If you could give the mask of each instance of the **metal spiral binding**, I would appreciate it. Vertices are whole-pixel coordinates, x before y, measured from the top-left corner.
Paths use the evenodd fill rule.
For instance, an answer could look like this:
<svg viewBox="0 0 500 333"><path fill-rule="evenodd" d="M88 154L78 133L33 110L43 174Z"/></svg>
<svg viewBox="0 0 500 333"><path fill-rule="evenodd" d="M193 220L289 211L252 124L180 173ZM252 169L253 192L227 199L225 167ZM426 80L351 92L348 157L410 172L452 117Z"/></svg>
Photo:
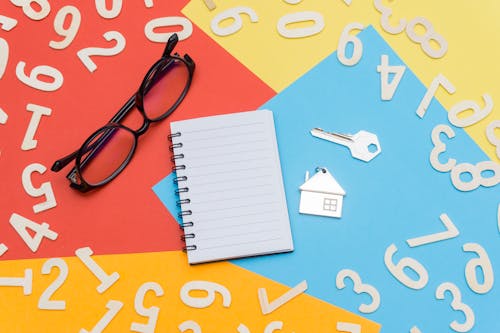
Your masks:
<svg viewBox="0 0 500 333"><path fill-rule="evenodd" d="M183 164L178 164L179 160L184 158L184 154L180 153L174 154L174 150L184 147L182 143L173 143L173 138L182 136L180 132L176 132L168 135L168 140L172 143L169 147L169 149L172 153L171 160L174 164L172 171L176 172L179 170L185 170L186 166ZM187 186L179 187L179 183L188 180L188 176L177 176L172 180L176 186L175 194L178 195L189 192L189 188ZM194 223L191 221L185 221L185 217L192 215L192 210L179 210L178 217L182 219L182 223L180 223L180 228L184 230L186 228L193 227ZM188 239L195 239L195 233L185 233L181 236L181 240L184 242ZM176 205L179 207L189 204L191 200L187 198L177 200ZM185 251L192 251L197 249L197 245L187 245L182 249Z"/></svg>

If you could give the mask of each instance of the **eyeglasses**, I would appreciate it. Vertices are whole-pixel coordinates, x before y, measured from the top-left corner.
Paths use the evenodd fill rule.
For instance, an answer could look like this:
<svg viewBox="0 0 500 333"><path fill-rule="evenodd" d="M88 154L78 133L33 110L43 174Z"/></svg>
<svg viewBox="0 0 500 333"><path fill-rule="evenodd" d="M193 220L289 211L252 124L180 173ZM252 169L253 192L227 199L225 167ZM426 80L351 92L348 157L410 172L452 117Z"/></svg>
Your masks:
<svg viewBox="0 0 500 333"><path fill-rule="evenodd" d="M186 54L181 58L177 53L170 55L179 40L177 34L173 34L169 39L161 57L147 72L138 90L124 105L107 124L93 133L88 138L78 150L54 162L50 170L58 172L75 159L75 165L66 177L70 180L70 187L85 192L108 183L112 180L127 166L135 152L139 136L145 133L151 124L162 120L169 116L180 104L188 92L192 79L195 67L194 61ZM120 123L124 118L135 106L143 117L143 122L138 130L134 130Z"/></svg>

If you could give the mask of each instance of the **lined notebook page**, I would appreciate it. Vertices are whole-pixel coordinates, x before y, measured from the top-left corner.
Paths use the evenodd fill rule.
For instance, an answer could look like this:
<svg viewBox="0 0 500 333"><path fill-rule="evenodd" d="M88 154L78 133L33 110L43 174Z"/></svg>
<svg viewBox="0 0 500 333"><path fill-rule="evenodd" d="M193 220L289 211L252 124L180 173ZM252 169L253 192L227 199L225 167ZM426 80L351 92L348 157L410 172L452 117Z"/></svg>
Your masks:
<svg viewBox="0 0 500 333"><path fill-rule="evenodd" d="M178 188L188 187L189 191L180 194L180 199L190 199L189 203L181 205L181 211L191 211L193 214L182 217L184 222L193 222L193 227L185 227L186 247L196 246L195 250L188 251L188 262L196 263L288 251L293 250L293 246L279 158L272 111L260 110L171 122L171 132L181 134L173 139L173 143L182 143L182 147L174 148L174 154L183 154L184 158L176 160L176 165L186 165L185 170L177 170L177 177L187 176L187 181L179 181ZM195 234L194 238L189 238L189 234Z"/></svg>

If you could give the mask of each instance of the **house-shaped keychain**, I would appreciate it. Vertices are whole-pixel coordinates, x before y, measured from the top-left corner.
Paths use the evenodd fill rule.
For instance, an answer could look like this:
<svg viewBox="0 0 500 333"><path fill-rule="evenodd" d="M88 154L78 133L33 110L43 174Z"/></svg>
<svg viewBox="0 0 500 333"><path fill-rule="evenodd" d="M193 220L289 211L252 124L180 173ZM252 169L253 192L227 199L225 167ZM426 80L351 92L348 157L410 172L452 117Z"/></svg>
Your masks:
<svg viewBox="0 0 500 333"><path fill-rule="evenodd" d="M299 188L301 192L300 197L300 203L299 212L303 214L309 214L341 218L342 210L343 198L346 193L325 167L318 167L316 170L316 174L309 178L309 174L307 171L305 181Z"/></svg>

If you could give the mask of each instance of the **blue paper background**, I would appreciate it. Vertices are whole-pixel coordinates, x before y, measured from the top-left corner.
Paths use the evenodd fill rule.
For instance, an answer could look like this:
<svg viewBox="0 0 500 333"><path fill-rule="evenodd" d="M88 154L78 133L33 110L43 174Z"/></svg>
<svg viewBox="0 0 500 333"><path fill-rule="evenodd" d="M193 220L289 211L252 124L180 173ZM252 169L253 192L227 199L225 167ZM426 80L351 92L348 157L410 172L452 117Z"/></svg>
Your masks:
<svg viewBox="0 0 500 333"><path fill-rule="evenodd" d="M389 65L404 64L371 26L358 35L363 44L363 57L357 65L349 67L340 64L335 52L261 108L273 110L295 250L291 253L234 260L235 264L292 287L304 279L309 283L309 294L357 313L359 305L372 302L366 294L355 294L350 280L346 280L347 287L339 291L335 285L336 274L345 267L356 271L364 282L377 288L381 296L381 305L377 311L365 316L382 324L382 332L408 332L415 324L423 332L453 332L449 325L453 320L463 324L465 319L462 313L451 308L452 295L448 292L444 300L436 300L435 290L443 282L453 282L461 290L462 300L474 310L475 324L471 332L492 332L500 329L497 317L500 292L497 284L485 295L476 294L467 286L464 266L477 255L462 251L463 244L471 242L480 244L488 254L495 273L500 267L500 236L497 227L497 209L500 196L500 187L482 188L469 192L460 192L453 187L449 173L436 172L429 163L429 155L432 148L431 131L438 124L448 124L457 133L454 139L440 138L447 146L447 151L440 155L441 162L453 157L460 163L466 162L474 164L489 159L464 131L449 124L445 110L437 101L433 100L423 120L414 113L427 89L408 67L392 101L382 101L380 97L380 75L376 70L382 54L389 55ZM303 182L306 169L312 173L317 166L326 166L346 192L342 218L338 219L298 214L299 187ZM382 153L368 163L353 159L346 148L311 136L309 132L314 126L345 134L364 130L377 134L382 148ZM407 288L394 278L384 264L384 252L391 243L399 248L393 259L396 264L402 257L411 257L420 262L428 271L430 282L420 291ZM444 231L439 215L447 213L461 234L456 238L413 248L406 244L407 239ZM176 211L172 174L154 187L155 192L174 215Z"/></svg>

